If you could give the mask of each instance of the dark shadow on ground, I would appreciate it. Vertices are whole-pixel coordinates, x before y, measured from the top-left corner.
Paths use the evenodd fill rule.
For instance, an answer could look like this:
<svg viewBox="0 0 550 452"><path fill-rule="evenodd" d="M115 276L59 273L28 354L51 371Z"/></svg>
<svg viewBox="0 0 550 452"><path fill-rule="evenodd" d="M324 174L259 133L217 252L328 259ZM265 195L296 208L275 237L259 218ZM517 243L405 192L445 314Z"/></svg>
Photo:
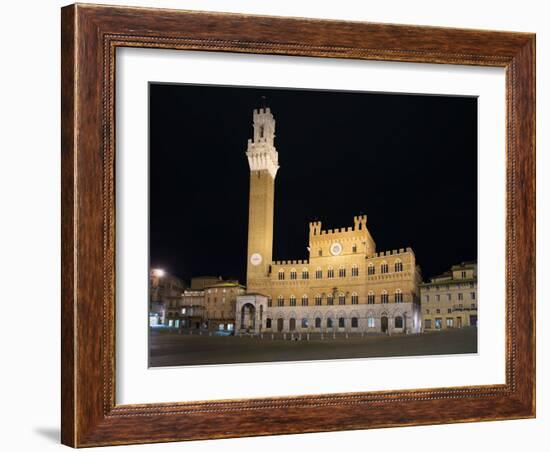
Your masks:
<svg viewBox="0 0 550 452"><path fill-rule="evenodd" d="M49 440L58 444L60 444L61 439L60 438L60 429L56 427L38 427L34 429L35 433Z"/></svg>

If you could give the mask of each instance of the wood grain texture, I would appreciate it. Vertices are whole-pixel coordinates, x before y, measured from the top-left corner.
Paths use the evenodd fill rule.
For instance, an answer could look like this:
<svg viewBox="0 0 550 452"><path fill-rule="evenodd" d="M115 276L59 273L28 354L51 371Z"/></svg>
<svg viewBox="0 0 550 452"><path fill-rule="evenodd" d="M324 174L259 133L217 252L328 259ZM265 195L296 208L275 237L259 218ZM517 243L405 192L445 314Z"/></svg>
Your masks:
<svg viewBox="0 0 550 452"><path fill-rule="evenodd" d="M62 9L62 443L75 447L385 427L534 417L535 409L535 38L533 34L255 16L76 4ZM114 80L117 47L123 46L378 60L505 67L506 73L507 130L506 301L506 384L502 385L221 401L120 406L115 404L115 203Z"/></svg>
<svg viewBox="0 0 550 452"><path fill-rule="evenodd" d="M74 384L75 369L74 352L74 342L76 338L74 323L74 317L77 311L73 305L76 299L74 292L74 252L76 244L74 238L74 227L75 223L74 212L74 155L75 147L74 143L75 133L75 69L74 51L75 47L74 12L73 8L62 9L62 26L61 33L62 49L61 53L62 91L61 105L62 115L61 152L61 172L62 176L61 187L61 209L62 245L61 300L62 304L61 335L62 348L61 353L61 380L63 425L61 439L64 444L75 444L74 429L76 388Z"/></svg>

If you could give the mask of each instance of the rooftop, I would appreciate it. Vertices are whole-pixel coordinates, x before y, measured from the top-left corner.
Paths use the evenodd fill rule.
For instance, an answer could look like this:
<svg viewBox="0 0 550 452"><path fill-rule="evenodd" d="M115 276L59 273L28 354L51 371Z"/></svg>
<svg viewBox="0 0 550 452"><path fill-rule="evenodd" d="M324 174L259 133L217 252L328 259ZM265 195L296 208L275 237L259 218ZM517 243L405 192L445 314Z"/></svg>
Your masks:
<svg viewBox="0 0 550 452"><path fill-rule="evenodd" d="M455 270L469 268L473 268L477 266L477 262L475 261L464 261L459 264L453 265L451 268L451 270Z"/></svg>
<svg viewBox="0 0 550 452"><path fill-rule="evenodd" d="M232 287L239 287L245 289L246 287L242 285L237 281L221 281L218 283L214 284L205 286L205 289L215 288Z"/></svg>

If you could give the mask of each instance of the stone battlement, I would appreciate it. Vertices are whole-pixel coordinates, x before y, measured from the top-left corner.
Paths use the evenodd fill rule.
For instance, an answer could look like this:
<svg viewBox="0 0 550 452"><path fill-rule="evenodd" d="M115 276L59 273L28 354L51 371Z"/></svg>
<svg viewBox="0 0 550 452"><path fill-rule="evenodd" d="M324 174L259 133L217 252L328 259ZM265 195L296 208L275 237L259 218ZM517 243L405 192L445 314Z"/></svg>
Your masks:
<svg viewBox="0 0 550 452"><path fill-rule="evenodd" d="M310 231L310 237L315 236L326 236L324 238L328 238L327 236L333 236L352 232L361 231L368 233L366 225L367 221L367 215L361 215L359 216L354 216L354 226L344 227L325 230L322 229L322 221L314 221L309 223Z"/></svg>
<svg viewBox="0 0 550 452"><path fill-rule="evenodd" d="M254 109L253 112L253 116L256 116L266 114L270 114L271 112L269 107L264 107L266 108L262 108Z"/></svg>
<svg viewBox="0 0 550 452"><path fill-rule="evenodd" d="M309 260L305 259L307 260L288 260L274 261L273 260L272 265L307 265L309 264Z"/></svg>
<svg viewBox="0 0 550 452"><path fill-rule="evenodd" d="M338 228L326 230L322 230L321 233L321 235L327 235L343 233L348 232L353 232L355 228L351 227L344 227L342 228Z"/></svg>
<svg viewBox="0 0 550 452"><path fill-rule="evenodd" d="M368 256L367 259L397 255L407 253L414 253L412 249L413 248L407 247L405 248L401 248L397 250L390 250L374 253Z"/></svg>

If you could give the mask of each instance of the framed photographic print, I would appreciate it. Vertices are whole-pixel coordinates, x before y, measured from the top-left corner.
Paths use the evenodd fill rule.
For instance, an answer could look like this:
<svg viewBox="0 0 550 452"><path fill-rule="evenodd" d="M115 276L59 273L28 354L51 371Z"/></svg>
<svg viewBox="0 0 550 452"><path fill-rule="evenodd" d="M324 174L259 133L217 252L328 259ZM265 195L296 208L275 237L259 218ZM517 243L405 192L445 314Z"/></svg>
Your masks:
<svg viewBox="0 0 550 452"><path fill-rule="evenodd" d="M535 60L535 38L532 34L73 4L62 11L62 443L77 447L522 418L535 416Z"/></svg>

